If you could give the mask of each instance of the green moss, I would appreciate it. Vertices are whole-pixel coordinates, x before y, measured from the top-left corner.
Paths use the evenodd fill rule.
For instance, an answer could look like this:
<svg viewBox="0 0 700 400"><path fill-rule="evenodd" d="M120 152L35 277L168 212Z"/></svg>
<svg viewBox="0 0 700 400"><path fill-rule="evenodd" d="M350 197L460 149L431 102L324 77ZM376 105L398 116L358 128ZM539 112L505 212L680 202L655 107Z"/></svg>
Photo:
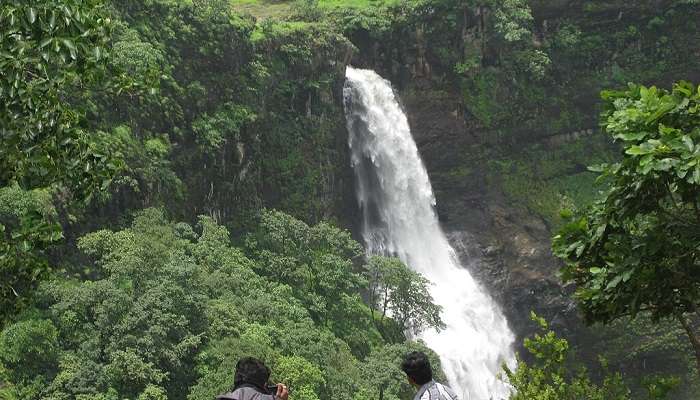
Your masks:
<svg viewBox="0 0 700 400"><path fill-rule="evenodd" d="M472 79L467 80L463 80L462 89L462 93L466 104L470 112L485 126L489 127L493 126L496 121L502 118L505 111L503 108L504 104L499 101L499 95L501 91L501 83L498 75L498 71L494 69L485 69Z"/></svg>
<svg viewBox="0 0 700 400"><path fill-rule="evenodd" d="M53 217L57 214L52 202L52 195L50 190L45 188L29 190L29 191L23 189L16 183L4 187L0 187L0 222L4 218L12 217L17 218L21 217L30 212L38 212L42 215L48 217Z"/></svg>
<svg viewBox="0 0 700 400"><path fill-rule="evenodd" d="M276 18L281 18L290 14L294 3L290 1L275 1L253 0L232 0L231 2L233 10L242 14L249 14L261 19Z"/></svg>
<svg viewBox="0 0 700 400"><path fill-rule="evenodd" d="M296 11L305 8L318 8L321 12L341 9L374 9L383 7L389 5L398 4L401 0L290 0L275 1L267 0L231 0L231 6L235 11L245 14L249 14L262 19L284 19L288 17Z"/></svg>
<svg viewBox="0 0 700 400"><path fill-rule="evenodd" d="M597 353L609 360L612 368L625 370L628 383L636 396L632 398L643 398L643 377L653 371L660 371L677 376L682 380L673 399L696 399L695 395L700 392L700 381L695 373L693 351L685 333L680 325L673 320L652 321L649 316L642 313L635 319L624 318L608 325L596 325L587 329L592 341L579 344L578 352Z"/></svg>
<svg viewBox="0 0 700 400"><path fill-rule="evenodd" d="M319 5L324 8L370 8L379 7L387 5L395 4L399 3L399 0L319 0Z"/></svg>
<svg viewBox="0 0 700 400"><path fill-rule="evenodd" d="M587 166L613 161L615 157L615 148L608 144L603 135L594 135L581 138L555 147L535 144L515 152L504 153L498 158L490 160L490 183L500 186L507 198L514 206L523 208L540 216L553 228L562 222L560 212L564 209L575 207L584 207L592 201L600 188L595 183L595 174L587 171Z"/></svg>
<svg viewBox="0 0 700 400"><path fill-rule="evenodd" d="M275 39L302 33L314 25L303 21L277 21L272 23L266 23L262 25L257 25L251 35L251 41L254 43L260 43L265 40L270 39Z"/></svg>

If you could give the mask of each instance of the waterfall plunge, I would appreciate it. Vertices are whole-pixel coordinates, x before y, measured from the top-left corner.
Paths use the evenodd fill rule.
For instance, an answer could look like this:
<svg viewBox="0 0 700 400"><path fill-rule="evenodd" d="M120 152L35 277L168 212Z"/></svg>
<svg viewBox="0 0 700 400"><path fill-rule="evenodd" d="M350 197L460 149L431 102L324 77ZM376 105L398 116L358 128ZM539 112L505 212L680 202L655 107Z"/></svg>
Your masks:
<svg viewBox="0 0 700 400"><path fill-rule="evenodd" d="M353 168L357 179L357 196L362 212L362 234L369 254L396 255L411 268L420 273L432 282L431 293L436 303L443 307L442 318L448 327L438 333L432 329L419 335L439 356L450 385L465 400L506 399L510 390L497 377L504 362L512 368L515 362L512 346L514 338L500 309L485 291L460 264L439 224L434 210L435 200L429 179L411 134L407 119L396 99L390 83L371 70L363 70L347 67L344 91L345 108Z"/></svg>

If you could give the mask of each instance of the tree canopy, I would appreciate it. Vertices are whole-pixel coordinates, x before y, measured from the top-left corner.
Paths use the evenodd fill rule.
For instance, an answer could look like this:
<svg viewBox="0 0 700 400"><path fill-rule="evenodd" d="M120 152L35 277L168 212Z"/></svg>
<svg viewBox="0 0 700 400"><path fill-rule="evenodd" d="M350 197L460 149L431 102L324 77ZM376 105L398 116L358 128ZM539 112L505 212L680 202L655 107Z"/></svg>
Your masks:
<svg viewBox="0 0 700 400"><path fill-rule="evenodd" d="M692 318L696 316L700 293L700 87L681 81L669 91L654 87L632 86L626 91L602 93L607 107L603 115L603 127L620 145L623 151L622 160L618 163L596 167L601 179L609 185L600 198L591 208L571 216L571 221L553 238L554 253L567 263L561 273L564 281L577 283L576 297L586 320L607 322L626 315L636 316L640 311L649 312L653 319L676 318L684 326L695 348L700 374L700 343Z"/></svg>
<svg viewBox="0 0 700 400"><path fill-rule="evenodd" d="M62 1L52 0L22 1L5 1L0 8L0 175L0 190L4 193L0 216L0 271L5 278L0 286L0 323L23 307L32 295L38 281L50 270L44 251L64 237L54 204L65 207L78 203L83 204L108 186L123 164L119 154L110 154L105 141L87 126L84 109L78 106L75 100L88 87L98 90L109 90L114 87L107 70L106 59L112 24L100 2L78 0ZM24 206L12 207L20 201Z"/></svg>
<svg viewBox="0 0 700 400"><path fill-rule="evenodd" d="M434 304L430 291L430 281L408 267L397 258L392 257L372 256L369 260L366 274L369 280L369 303L373 311L380 314L380 322L391 314L391 319L398 323L402 332L409 331L415 335L427 328L440 329L445 326L440 316L441 307Z"/></svg>
<svg viewBox="0 0 700 400"><path fill-rule="evenodd" d="M550 330L549 324L542 318L531 312L531 319L539 325L539 331L524 340L524 346L533 361L529 363L519 360L517 368L513 370L504 367L505 375L513 390L509 400L629 400L633 398L620 373L612 373L607 370L607 360L599 359L604 373L601 379L594 379L589 371L581 365L576 364L569 341L558 336L554 331ZM660 376L647 379L645 383L646 394L645 399L658 400L667 398L670 391L680 383L677 378Z"/></svg>
<svg viewBox="0 0 700 400"><path fill-rule="evenodd" d="M9 399L128 398L209 399L231 387L235 362L245 354L261 358L273 369L273 377L293 386L292 399L313 400L321 398L364 399L360 394L383 390L386 394L405 392L409 389L398 366L402 355L410 349L425 349L423 345L399 343L389 346L374 327L368 307L361 300L359 290L368 284L353 271L353 258L358 257L359 246L344 232L323 223L311 227L283 213L271 211L262 214L259 228L244 250L231 245L228 229L217 224L209 217L201 217L197 225L170 222L160 209L147 209L137 214L130 227L118 231L100 230L83 236L77 244L85 256L82 279L58 278L41 283L36 308L28 309L0 333L0 380L7 383L0 388L0 397ZM368 379L375 371L364 371L363 362L377 359L396 364L380 378ZM329 290L327 279L347 279L346 289ZM291 278L279 274L278 265L286 265Z"/></svg>

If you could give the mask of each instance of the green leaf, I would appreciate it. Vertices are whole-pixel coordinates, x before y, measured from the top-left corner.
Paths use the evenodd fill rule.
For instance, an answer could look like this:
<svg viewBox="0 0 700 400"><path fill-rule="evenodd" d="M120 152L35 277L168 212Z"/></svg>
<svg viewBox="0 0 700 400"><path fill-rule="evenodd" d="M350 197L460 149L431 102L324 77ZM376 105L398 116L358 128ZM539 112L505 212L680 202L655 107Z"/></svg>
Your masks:
<svg viewBox="0 0 700 400"><path fill-rule="evenodd" d="M650 124L656 121L669 112L675 108L674 104L669 102L664 104L660 107L651 115L646 119L646 124Z"/></svg>
<svg viewBox="0 0 700 400"><path fill-rule="evenodd" d="M605 171L608 168L608 164L595 164L597 165L592 165L587 167L587 170L593 172L601 173Z"/></svg>
<svg viewBox="0 0 700 400"><path fill-rule="evenodd" d="M692 92L690 89L679 84L678 84L674 86L674 91L675 91L679 92L685 96L691 96Z"/></svg>
<svg viewBox="0 0 700 400"><path fill-rule="evenodd" d="M640 159L639 164L642 167L646 166L648 164L652 161L654 160L654 158L652 154L646 154L645 156Z"/></svg>
<svg viewBox="0 0 700 400"><path fill-rule="evenodd" d="M49 241L57 241L63 239L63 232L59 230L52 231L49 237Z"/></svg>
<svg viewBox="0 0 700 400"><path fill-rule="evenodd" d="M693 152L695 147L692 139L687 135L683 135L682 138L683 143L684 143L690 152Z"/></svg>
<svg viewBox="0 0 700 400"><path fill-rule="evenodd" d="M643 149L642 147L636 145L631 147L625 151L625 154L632 155L642 155L649 154L651 151L647 149Z"/></svg>
<svg viewBox="0 0 700 400"><path fill-rule="evenodd" d="M74 43L71 39L64 38L60 40L69 50L71 58L74 60L78 59L77 58L77 48Z"/></svg>
<svg viewBox="0 0 700 400"><path fill-rule="evenodd" d="M623 276L621 275L617 275L610 281L606 287L606 291L607 290L617 287L617 286L622 280Z"/></svg>
<svg viewBox="0 0 700 400"><path fill-rule="evenodd" d="M672 159L668 158L665 158L660 160L654 164L654 170L659 171L667 171L669 170L677 164L677 160Z"/></svg>
<svg viewBox="0 0 700 400"><path fill-rule="evenodd" d="M626 271L622 274L622 278L623 282L627 282L631 277L634 271L634 270L631 269Z"/></svg>
<svg viewBox="0 0 700 400"><path fill-rule="evenodd" d="M622 139L626 141L635 141L643 139L648 135L648 133L643 131L638 132L626 133L621 133L614 136L616 138Z"/></svg>
<svg viewBox="0 0 700 400"><path fill-rule="evenodd" d="M691 183L700 184L700 166L696 166L693 171L692 177L690 181Z"/></svg>
<svg viewBox="0 0 700 400"><path fill-rule="evenodd" d="M26 12L27 16L27 18L30 24L34 24L35 23L37 14L36 13L36 9L33 7L29 7Z"/></svg>
<svg viewBox="0 0 700 400"><path fill-rule="evenodd" d="M112 180L110 179L108 180L106 180L101 183L101 189L102 191L106 191L109 187L112 182Z"/></svg>

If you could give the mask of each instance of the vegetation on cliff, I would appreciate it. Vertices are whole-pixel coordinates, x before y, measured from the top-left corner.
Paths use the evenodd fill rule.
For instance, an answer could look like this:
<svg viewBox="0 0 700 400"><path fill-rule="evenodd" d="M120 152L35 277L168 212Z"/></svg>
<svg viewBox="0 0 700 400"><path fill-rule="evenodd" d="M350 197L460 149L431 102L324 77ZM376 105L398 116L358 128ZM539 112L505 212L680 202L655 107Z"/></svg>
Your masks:
<svg viewBox="0 0 700 400"><path fill-rule="evenodd" d="M514 371L506 369L507 376L515 391L509 400L628 400L634 398L653 400L665 399L681 381L676 377L644 377L645 396L634 397L619 372L611 373L608 368L608 361L603 358L598 359L604 374L600 380L593 379L588 369L577 363L568 341L549 329L547 321L531 312L531 319L539 325L539 332L524 340L524 346L534 361L530 363L520 361Z"/></svg>

